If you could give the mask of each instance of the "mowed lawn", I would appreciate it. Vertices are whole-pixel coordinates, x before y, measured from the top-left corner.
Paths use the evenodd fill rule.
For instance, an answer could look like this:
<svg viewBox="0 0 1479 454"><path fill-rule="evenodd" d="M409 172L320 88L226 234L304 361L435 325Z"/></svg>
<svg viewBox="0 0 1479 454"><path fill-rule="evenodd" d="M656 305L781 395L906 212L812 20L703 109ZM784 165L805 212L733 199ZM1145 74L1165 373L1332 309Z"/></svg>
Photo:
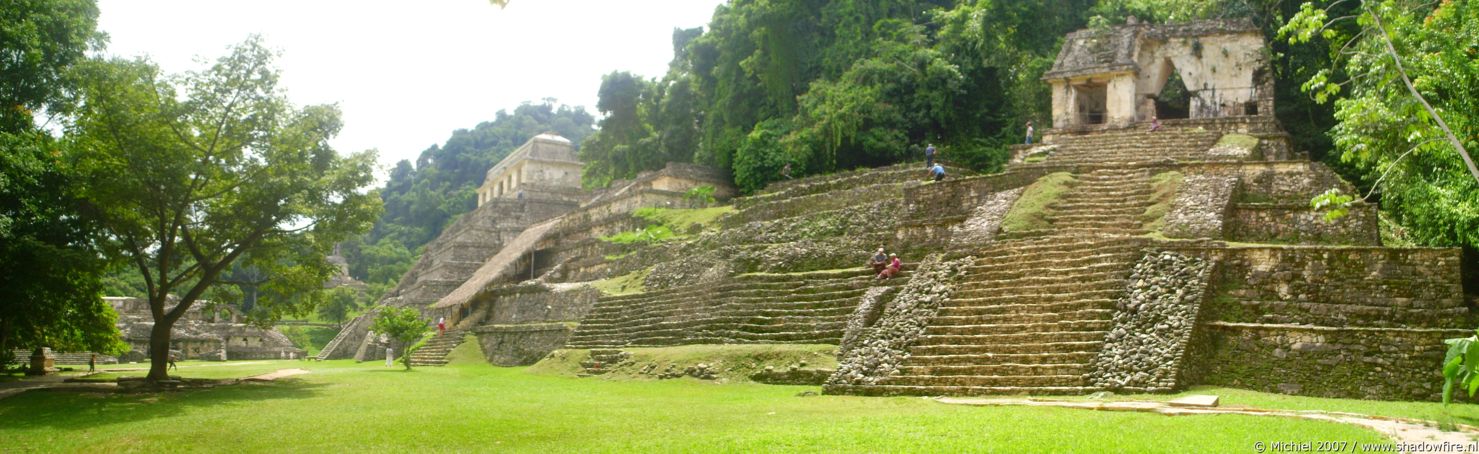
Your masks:
<svg viewBox="0 0 1479 454"><path fill-rule="evenodd" d="M1281 418L1241 416L1168 417L1159 415L1042 408L1001 408L950 406L921 398L875 398L840 396L798 396L817 387L718 384L690 379L659 381L622 381L534 374L523 368L500 368L479 364L420 368L408 373L379 363L275 361L255 361L231 365L181 364L184 376L245 376L283 368L307 368L313 373L266 384L241 384L210 389L152 394L96 394L58 391L32 392L0 400L0 451L77 452L180 451L252 452L435 451L518 451L525 452L654 451L709 452L798 451L941 452L1251 452L1254 442L1335 440L1378 443L1386 440L1380 434L1348 425ZM1377 403L1377 413L1426 413L1432 404Z"/></svg>

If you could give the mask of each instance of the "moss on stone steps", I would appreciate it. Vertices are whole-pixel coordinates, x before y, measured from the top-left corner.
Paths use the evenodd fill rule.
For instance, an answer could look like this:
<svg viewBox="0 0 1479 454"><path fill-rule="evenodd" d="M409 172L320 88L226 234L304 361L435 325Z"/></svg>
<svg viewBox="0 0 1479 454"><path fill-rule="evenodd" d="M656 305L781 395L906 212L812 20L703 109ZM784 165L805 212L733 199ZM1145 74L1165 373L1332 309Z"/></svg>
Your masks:
<svg viewBox="0 0 1479 454"><path fill-rule="evenodd" d="M606 296L625 295L636 294L645 292L644 282L653 269L646 267L645 269L619 276L593 282L590 285L600 291Z"/></svg>
<svg viewBox="0 0 1479 454"><path fill-rule="evenodd" d="M1043 229L1049 226L1047 219L1050 212L1050 206L1068 192L1076 182L1075 176L1067 172L1058 172L1044 176L1028 186L1022 195L1012 206L1002 221L1001 230L1005 233Z"/></svg>
<svg viewBox="0 0 1479 454"><path fill-rule="evenodd" d="M1176 194L1184 178L1182 173L1176 171L1160 172L1152 177L1152 187L1154 192L1151 197L1152 205L1146 209L1141 218L1147 232L1158 232L1164 224L1164 217L1170 210Z"/></svg>

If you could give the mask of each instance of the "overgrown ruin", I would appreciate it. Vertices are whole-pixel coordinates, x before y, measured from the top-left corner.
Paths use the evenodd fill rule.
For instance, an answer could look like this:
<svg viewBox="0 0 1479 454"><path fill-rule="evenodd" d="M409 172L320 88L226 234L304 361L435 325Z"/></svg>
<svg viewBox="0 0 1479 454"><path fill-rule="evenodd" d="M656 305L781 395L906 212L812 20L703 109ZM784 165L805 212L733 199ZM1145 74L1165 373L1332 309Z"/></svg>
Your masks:
<svg viewBox="0 0 1479 454"><path fill-rule="evenodd" d="M1046 81L1053 86L1053 126L1036 146L1018 146L1006 172L923 183L924 170L914 163L781 182L732 203L732 212L652 241L613 241L612 235L650 228L657 220L632 214L644 206L694 210L709 204L692 196L692 189L712 185L720 202L733 193L720 176L693 166L675 165L597 193L582 192L569 180L516 172L521 163L506 160L491 169L478 208L448 227L382 302L422 308L477 336L493 365L530 364L558 349L589 350L593 362L620 361L620 349L701 344L839 344L839 366L825 382L825 392L874 395L1073 394L1097 391L1167 391L1202 383L1311 396L1431 400L1439 396L1444 338L1467 335L1474 319L1462 296L1458 249L1382 247L1375 207L1356 202L1345 218L1330 223L1309 208L1309 199L1332 188L1353 189L1327 167L1294 150L1273 116L1272 91L1261 34L1241 23L1207 22L1166 26L1132 25L1071 33ZM374 358L367 314L324 349L323 357ZM879 282L861 264L880 245L908 262L902 277ZM1163 114L1160 96L1171 79L1187 87L1185 119ZM538 137L525 146L535 150L558 141ZM514 152L513 161L539 154Z"/></svg>

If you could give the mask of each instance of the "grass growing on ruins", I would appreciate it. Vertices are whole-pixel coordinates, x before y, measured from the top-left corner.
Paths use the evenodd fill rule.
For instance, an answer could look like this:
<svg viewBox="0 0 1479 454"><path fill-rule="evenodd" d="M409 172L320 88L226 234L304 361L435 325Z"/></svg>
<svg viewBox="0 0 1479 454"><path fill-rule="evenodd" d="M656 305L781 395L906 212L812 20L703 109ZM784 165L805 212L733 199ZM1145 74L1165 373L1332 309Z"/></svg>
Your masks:
<svg viewBox="0 0 1479 454"><path fill-rule="evenodd" d="M1176 171L1160 172L1151 178L1153 192L1152 197L1152 205L1148 207L1141 218L1148 232L1159 232L1164 224L1164 217L1170 210L1174 197L1184 178L1182 173Z"/></svg>
<svg viewBox="0 0 1479 454"><path fill-rule="evenodd" d="M816 387L713 383L689 379L642 381L582 379L532 374L524 368L496 368L481 364L418 368L408 373L379 363L275 361L239 369L242 376L266 368L308 368L313 373L266 384L248 384L160 394L93 394L66 392L31 392L0 401L0 436L7 448L23 451L394 451L415 450L466 451L823 451L1183 452L1190 451L1246 452L1255 440L1340 440L1384 442L1377 433L1335 423L1233 415L1182 417L1045 408L994 408L943 405L928 399L797 395ZM216 370L238 369L227 364Z"/></svg>
<svg viewBox="0 0 1479 454"><path fill-rule="evenodd" d="M1067 172L1058 172L1044 176L1027 187L1005 216L1001 224L1001 231L1006 232L1017 232L1030 230L1043 229L1049 227L1047 218L1050 213L1050 205L1055 202L1070 190L1076 181L1073 175Z"/></svg>
<svg viewBox="0 0 1479 454"><path fill-rule="evenodd" d="M615 234L600 239L610 243L627 245L636 244L654 244L688 237L705 229L721 216L734 211L733 205L697 209L641 208L633 212L633 216L650 222L644 228Z"/></svg>
<svg viewBox="0 0 1479 454"><path fill-rule="evenodd" d="M1256 137L1244 134L1224 134L1213 147L1242 150L1250 152L1258 147L1260 143L1260 139Z"/></svg>
<svg viewBox="0 0 1479 454"><path fill-rule="evenodd" d="M732 205L695 209L643 208L637 209L632 215L667 227L680 235L686 235L696 228L702 229L712 225L718 218L735 210Z"/></svg>
<svg viewBox="0 0 1479 454"><path fill-rule="evenodd" d="M623 275L592 282L590 285L603 293L607 295L623 295L641 293L645 291L645 280L651 272L652 268L644 268L644 269Z"/></svg>

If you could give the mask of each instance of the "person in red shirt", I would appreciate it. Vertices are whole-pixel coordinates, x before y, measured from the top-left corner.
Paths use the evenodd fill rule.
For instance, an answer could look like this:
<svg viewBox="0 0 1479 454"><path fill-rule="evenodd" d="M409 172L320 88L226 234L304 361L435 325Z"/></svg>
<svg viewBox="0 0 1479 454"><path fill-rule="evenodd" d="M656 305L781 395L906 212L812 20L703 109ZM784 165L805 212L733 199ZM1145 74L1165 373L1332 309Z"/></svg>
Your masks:
<svg viewBox="0 0 1479 454"><path fill-rule="evenodd" d="M902 266L901 260L897 256L897 254L890 254L890 264L876 277L879 279L888 279L898 274Z"/></svg>

